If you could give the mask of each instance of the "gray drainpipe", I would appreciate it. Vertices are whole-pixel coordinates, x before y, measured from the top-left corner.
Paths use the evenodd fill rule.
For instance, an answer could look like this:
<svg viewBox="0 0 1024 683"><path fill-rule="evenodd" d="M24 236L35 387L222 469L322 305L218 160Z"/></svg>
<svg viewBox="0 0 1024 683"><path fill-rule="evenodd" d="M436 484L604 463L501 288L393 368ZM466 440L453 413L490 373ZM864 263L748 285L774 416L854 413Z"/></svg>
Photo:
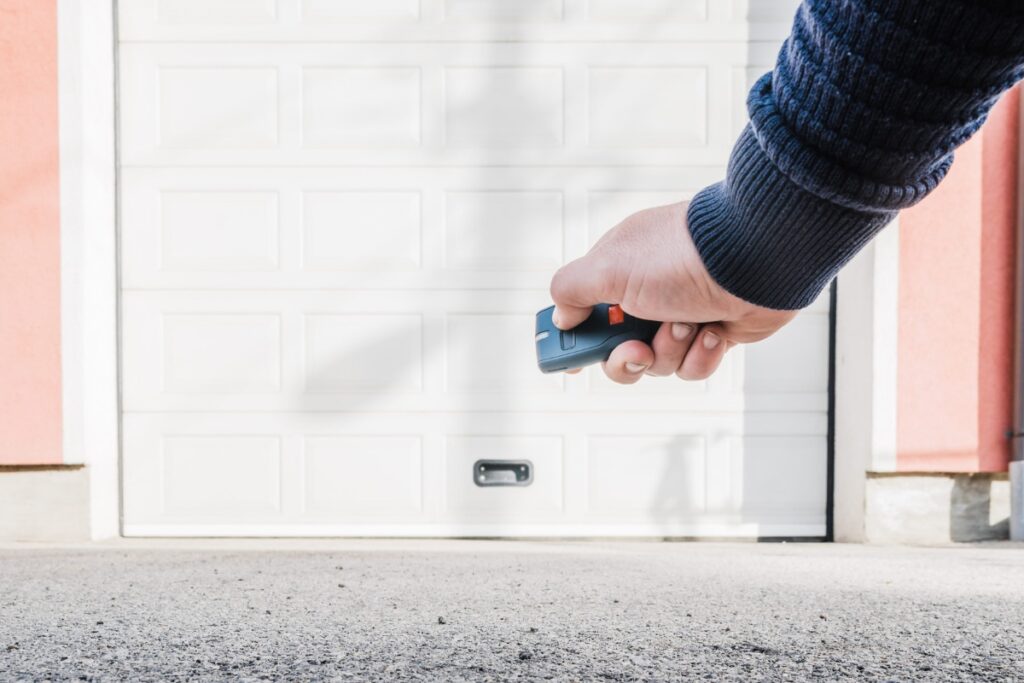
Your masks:
<svg viewBox="0 0 1024 683"><path fill-rule="evenodd" d="M1010 465L1011 499L1010 534L1011 540L1024 541L1024 107L1022 105L1020 123L1021 139L1018 172L1018 213L1016 281L1015 352L1014 420L1012 430L1012 452ZM1018 94L1024 105L1024 95Z"/></svg>

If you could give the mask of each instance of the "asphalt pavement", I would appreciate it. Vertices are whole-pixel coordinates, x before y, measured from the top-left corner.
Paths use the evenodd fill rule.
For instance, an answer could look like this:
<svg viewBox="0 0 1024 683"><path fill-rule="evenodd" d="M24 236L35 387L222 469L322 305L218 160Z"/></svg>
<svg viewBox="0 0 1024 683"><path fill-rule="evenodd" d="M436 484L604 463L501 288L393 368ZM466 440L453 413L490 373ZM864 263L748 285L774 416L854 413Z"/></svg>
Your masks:
<svg viewBox="0 0 1024 683"><path fill-rule="evenodd" d="M1024 546L1007 544L914 548L815 544L468 541L123 541L83 547L0 546L0 681L75 680L106 681L533 680L644 681L695 680L1024 680Z"/></svg>

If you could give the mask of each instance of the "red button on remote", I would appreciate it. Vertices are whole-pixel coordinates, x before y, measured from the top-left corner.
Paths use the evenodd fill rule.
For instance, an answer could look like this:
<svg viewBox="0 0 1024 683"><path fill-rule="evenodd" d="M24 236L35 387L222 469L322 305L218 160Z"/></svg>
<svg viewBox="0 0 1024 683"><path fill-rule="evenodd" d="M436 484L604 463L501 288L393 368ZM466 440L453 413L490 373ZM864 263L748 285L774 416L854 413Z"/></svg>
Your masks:
<svg viewBox="0 0 1024 683"><path fill-rule="evenodd" d="M608 321L610 325L616 325L624 322L624 313L619 305L613 305L608 308Z"/></svg>

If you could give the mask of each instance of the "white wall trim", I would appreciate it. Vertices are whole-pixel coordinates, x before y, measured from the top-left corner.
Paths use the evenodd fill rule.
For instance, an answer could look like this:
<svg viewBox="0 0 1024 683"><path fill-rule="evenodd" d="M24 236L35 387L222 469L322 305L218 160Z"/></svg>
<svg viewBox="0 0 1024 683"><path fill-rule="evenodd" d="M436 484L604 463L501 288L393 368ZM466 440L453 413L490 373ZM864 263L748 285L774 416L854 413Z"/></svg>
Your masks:
<svg viewBox="0 0 1024 683"><path fill-rule="evenodd" d="M865 510L866 474L870 471L894 471L896 462L896 388L898 321L899 231L898 221L888 227L843 270L838 285L836 340L834 523L834 536L836 541L861 542L865 540Z"/></svg>
<svg viewBox="0 0 1024 683"><path fill-rule="evenodd" d="M871 407L872 447L867 470L874 472L891 472L897 470L897 396L899 301L899 228L898 219L875 238L873 248L873 284L871 297L873 302L872 347L872 403Z"/></svg>
<svg viewBox="0 0 1024 683"><path fill-rule="evenodd" d="M64 463L85 464L89 477L89 526L92 539L118 536L120 523L119 478L119 420L117 366L117 308L114 21L113 0L58 0L58 44L60 161L62 370Z"/></svg>
<svg viewBox="0 0 1024 683"><path fill-rule="evenodd" d="M1014 342L1014 376L1019 383L1024 367L1024 331L1020 328L1024 319L1024 89L1019 88L1017 94L1020 103L1019 114L1018 182L1017 193L1017 270L1015 282L1016 299L1015 303L1016 327L1016 336ZM1024 541L1024 456L1024 440L1019 435L1013 442L1008 470L1011 480L1011 496L1010 539L1016 541ZM1013 429L1018 433L1024 429L1024 396L1020 395L1021 387L1016 386L1015 382Z"/></svg>

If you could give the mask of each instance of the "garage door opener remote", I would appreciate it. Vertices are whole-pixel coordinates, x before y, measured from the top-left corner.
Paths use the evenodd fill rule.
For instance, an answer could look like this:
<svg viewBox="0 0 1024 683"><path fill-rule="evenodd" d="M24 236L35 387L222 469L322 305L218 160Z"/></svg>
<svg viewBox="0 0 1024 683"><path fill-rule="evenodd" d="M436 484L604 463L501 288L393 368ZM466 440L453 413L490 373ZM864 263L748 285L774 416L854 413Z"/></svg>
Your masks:
<svg viewBox="0 0 1024 683"><path fill-rule="evenodd" d="M593 309L589 317L577 326L569 330L561 330L555 326L552 320L554 305L539 311L536 316L536 332L535 337L538 365L542 372L550 373L579 368L607 360L613 349L624 341L637 340L650 344L661 323L637 318L626 313L616 304L598 304Z"/></svg>

